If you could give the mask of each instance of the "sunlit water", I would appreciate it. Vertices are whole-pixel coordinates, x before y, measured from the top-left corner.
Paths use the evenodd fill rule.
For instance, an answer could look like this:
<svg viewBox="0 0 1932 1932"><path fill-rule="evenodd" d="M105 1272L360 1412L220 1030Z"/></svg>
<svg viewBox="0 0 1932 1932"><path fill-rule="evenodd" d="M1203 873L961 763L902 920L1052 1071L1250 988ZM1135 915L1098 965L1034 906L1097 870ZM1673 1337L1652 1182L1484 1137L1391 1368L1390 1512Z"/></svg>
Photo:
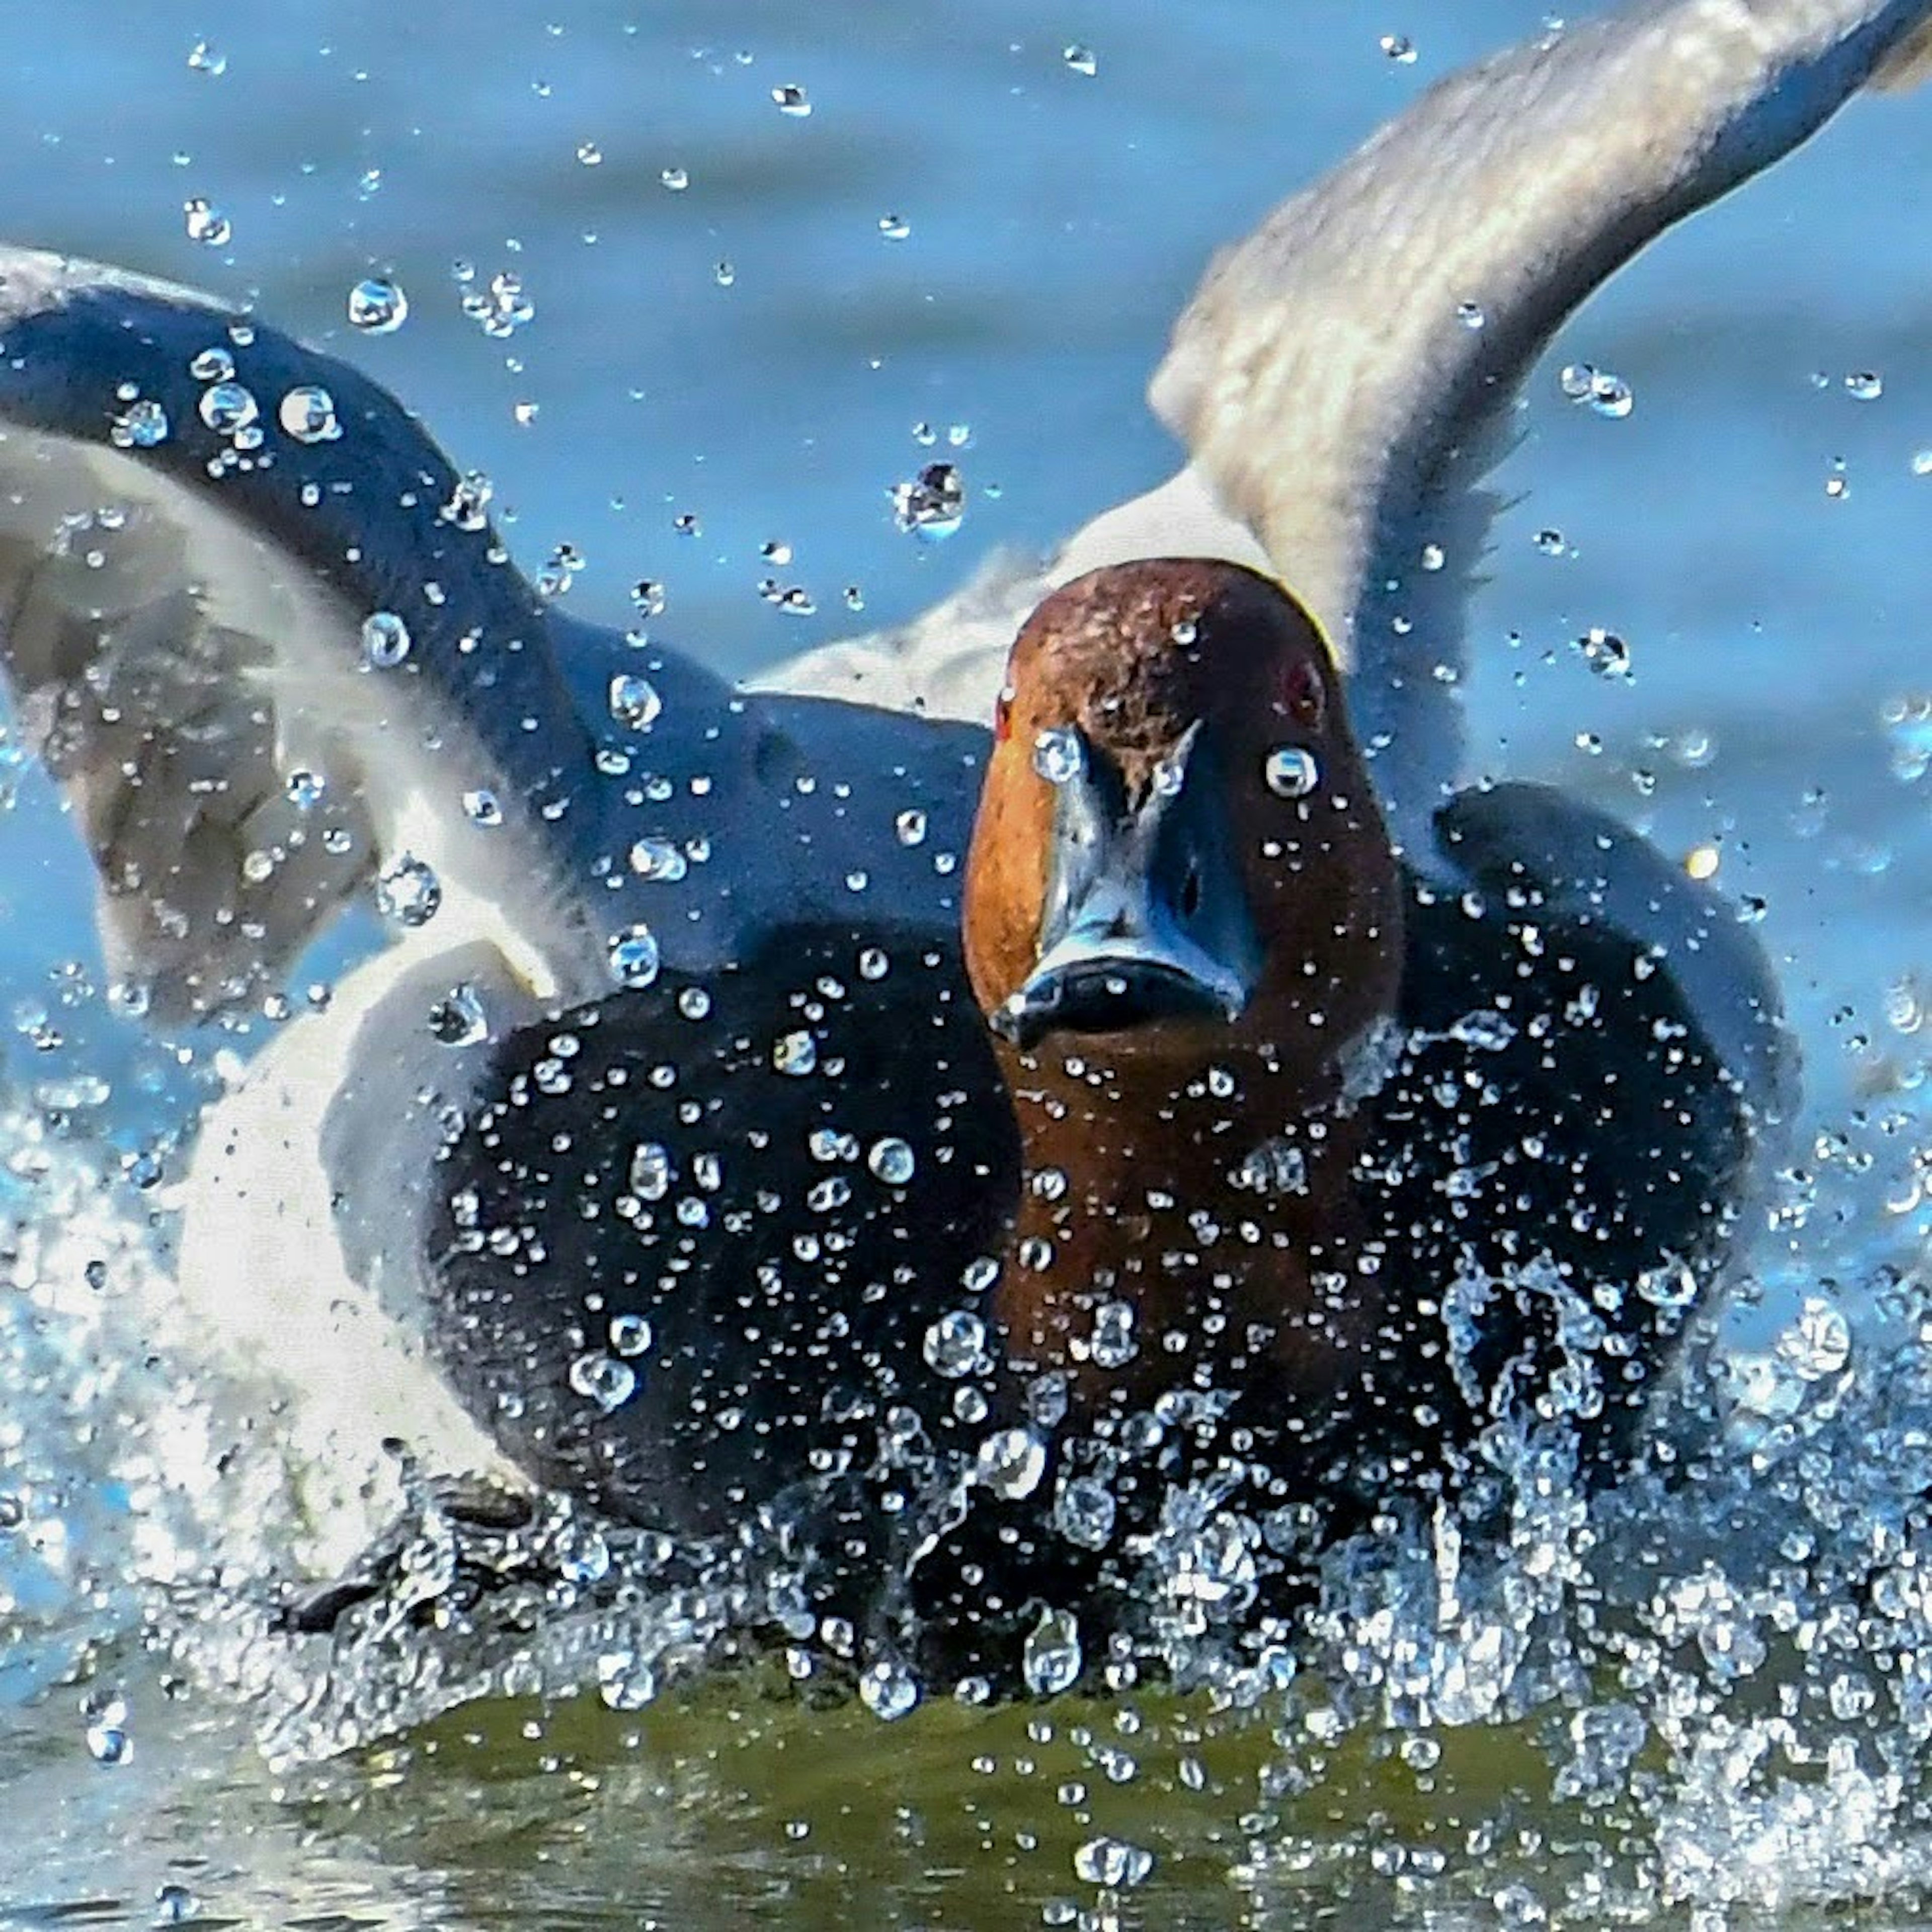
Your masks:
<svg viewBox="0 0 1932 1932"><path fill-rule="evenodd" d="M37 774L9 766L0 945L9 997L0 1330L0 1918L395 1924L1067 1923L1114 1911L1143 1922L1594 1924L1756 1907L1790 1922L1860 1901L1895 1922L1932 1882L1932 1552L1922 1521L1932 1413L1918 1356L1932 1135L1924 1100L1932 738L1922 632L1932 382L1922 327L1932 280L1916 208L1932 184L1932 113L1923 101L1858 107L1815 148L1655 250L1573 325L1533 386L1476 620L1476 742L1490 768L1556 778L1612 805L1676 852L1712 845L1723 884L1760 912L1805 1050L1810 1099L1706 1389L1693 1392L1676 1462L1585 1509L1545 1444L1498 1443L1510 1502L1486 1534L1402 1521L1332 1559L1324 1607L1300 1643L1235 1664L1203 1633L1194 1689L1144 1683L993 1709L892 1684L823 1708L787 1689L782 1655L721 1674L700 1660L769 1604L668 1588L614 1604L608 1565L650 1562L554 1515L508 1550L423 1509L404 1582L328 1647L271 1629L269 1582L293 1532L265 1474L237 1502L212 1466L224 1388L170 1316L164 1201L215 1056L181 1060L104 1011L84 864ZM668 586L667 633L735 669L921 606L998 546L1042 542L1156 475L1167 454L1138 391L1205 255L1447 66L1540 22L1540 5L1486 0L1438 24L1352 4L952 10L663 8L297 5L224 22L166 0L134 10L95 1L46 14L10 47L0 136L14 234L243 293L303 334L343 338L346 290L374 269L410 291L407 325L350 347L519 512L508 533L532 570L567 542L584 556L573 603L616 617L640 576ZM894 530L890 494L943 448L968 489L959 533L923 546ZM462 1562L526 1563L526 1591L476 1631L425 1628ZM461 295L518 273L536 314L508 340L484 334ZM1565 400L1557 370L1585 360L1630 384L1628 416ZM1598 627L1627 640L1630 676L1606 676L1575 641ZM221 246L190 239L183 204L202 198L232 228Z"/></svg>

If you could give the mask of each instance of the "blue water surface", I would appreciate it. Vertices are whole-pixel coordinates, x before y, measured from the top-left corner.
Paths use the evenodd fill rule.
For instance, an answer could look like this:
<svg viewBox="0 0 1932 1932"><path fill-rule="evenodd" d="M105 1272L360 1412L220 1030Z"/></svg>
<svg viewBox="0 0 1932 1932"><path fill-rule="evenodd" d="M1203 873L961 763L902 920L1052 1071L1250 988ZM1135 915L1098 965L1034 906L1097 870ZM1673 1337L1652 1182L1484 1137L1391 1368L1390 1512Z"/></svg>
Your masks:
<svg viewBox="0 0 1932 1932"><path fill-rule="evenodd" d="M640 578L666 586L663 635L736 674L934 602L1001 547L1036 550L1166 472L1175 451L1141 400L1172 321L1211 254L1438 76L1544 23L1543 0L1460 0L1453 9L1364 0L992 0L723 5L694 0L298 0L223 9L185 0L69 0L15 25L0 76L0 231L209 288L357 362L416 409L460 466L488 472L517 557L533 572L562 543L583 554L572 608L621 623ZM1932 743L1914 704L1932 692L1932 100L1858 102L1810 148L1651 250L1568 326L1531 386L1472 625L1476 768L1556 779L1610 803L1676 852L1714 846L1723 884L1761 903L1805 1052L1812 1106L1796 1151L1836 1232L1798 1220L1771 1244L1766 1333L1844 1261L1923 1253L1926 1208L1905 1186L1926 1136L1894 1137L1889 1172L1834 1179L1814 1138L1868 1102L1916 1109L1924 1072L1920 994L1932 965ZM182 1842L214 1846L196 1883L233 1912L362 1911L368 1923L496 1923L476 1847L467 1891L338 1835L316 1881L298 1832L260 1790L196 1798L160 1777L165 1706L152 1714L138 1792L82 1750L78 1688L44 1705L0 1780L24 1846L1 1864L0 1911L118 1900L97 1916L140 1924ZM64 964L98 970L86 865L44 781L8 766L16 802L0 823L0 1001L16 1082L37 1077ZM103 1131L132 1146L180 1108L179 1069L89 1005L66 1025L106 1078ZM926 546L894 529L889 493L940 450L960 464L970 496L959 533ZM521 277L535 319L499 340L462 313L458 268ZM784 1917L783 1878L762 1840L713 1900L722 1923ZM407 324L380 338L348 327L347 290L367 274L393 275L410 298ZM1615 371L1636 398L1620 421L1566 403L1556 371L1574 361ZM714 1874L674 1833L652 1852L674 1877L638 1904L710 1900ZM86 1675L90 1591L76 1587L76 1618L45 1657L9 1661ZM1596 676L1574 641L1594 626L1628 640L1634 676ZM190 239L183 205L202 198L232 227L219 247ZM766 578L803 587L816 611L794 615L760 596ZM1204 1924L1230 1893L1218 1868L1186 1898ZM44 1592L74 1584L57 1552L18 1574ZM604 1892L570 1922L634 1922ZM904 1911L945 1919L940 1885Z"/></svg>

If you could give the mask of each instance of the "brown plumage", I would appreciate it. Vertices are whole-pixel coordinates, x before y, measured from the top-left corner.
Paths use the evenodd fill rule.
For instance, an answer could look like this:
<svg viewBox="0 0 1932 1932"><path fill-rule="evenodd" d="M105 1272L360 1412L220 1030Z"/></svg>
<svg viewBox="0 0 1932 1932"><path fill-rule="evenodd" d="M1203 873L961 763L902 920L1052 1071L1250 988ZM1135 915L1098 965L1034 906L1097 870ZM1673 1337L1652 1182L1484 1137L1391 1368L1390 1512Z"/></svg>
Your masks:
<svg viewBox="0 0 1932 1932"><path fill-rule="evenodd" d="M1351 1051L1395 1012L1403 928L1400 874L1333 684L1330 653L1311 620L1270 584L1233 566L1176 560L1123 566L1085 577L1045 601L1021 632L1012 656L969 860L963 944L969 976L982 1009L993 1013L1036 965L1056 789L1038 768L1042 736L1077 729L1094 757L1118 764L1129 811L1142 804L1191 731L1199 734L1186 782L1213 784L1208 808L1230 860L1264 944L1265 964L1239 1018L1167 1020L998 1048L1022 1135L1025 1168L1013 1244L995 1300L1012 1353L1030 1364L1069 1369L1088 1400L1143 1407L1166 1382L1269 1382L1303 1403L1345 1382L1363 1336L1359 1295L1317 1288L1317 1277L1345 1274L1365 1228L1348 1184L1364 1123L1335 1109ZM1144 1340L1130 1370L1102 1371L1079 1346L1102 1303L1130 1302ZM1294 1136L1308 1190L1261 1202L1242 1166L1258 1147L1287 1133ZM1277 796L1266 781L1269 759L1284 752L1310 757L1317 776L1306 796ZM1202 1226L1256 1232L1204 1244Z"/></svg>
<svg viewBox="0 0 1932 1932"><path fill-rule="evenodd" d="M506 1042L488 1106L471 1111L446 1148L448 1210L430 1232L436 1354L464 1401L526 1468L623 1518L697 1534L776 1533L823 1609L878 1627L940 1669L1010 1670L1014 1621L1044 1600L1130 1624L1141 1612L1129 1552L1177 1484L1238 1458L1225 1508L1312 1504L1339 1526L1390 1490L1452 1480L1499 1418L1567 1416L1590 1468L1623 1454L1694 1299L1720 1264L1781 1052L1775 997L1754 945L1718 902L1610 820L1533 786L1462 794L1438 812L1433 877L1393 852L1318 630L1276 586L1232 564L1159 560L1096 572L1044 602L1015 643L968 865L961 953L884 917L782 932L740 970L701 985L672 972ZM1119 1506L1104 1536L1067 1530L1053 1498L1072 1481L1102 1484ZM596 1365L620 1329L648 1338L615 1374Z"/></svg>

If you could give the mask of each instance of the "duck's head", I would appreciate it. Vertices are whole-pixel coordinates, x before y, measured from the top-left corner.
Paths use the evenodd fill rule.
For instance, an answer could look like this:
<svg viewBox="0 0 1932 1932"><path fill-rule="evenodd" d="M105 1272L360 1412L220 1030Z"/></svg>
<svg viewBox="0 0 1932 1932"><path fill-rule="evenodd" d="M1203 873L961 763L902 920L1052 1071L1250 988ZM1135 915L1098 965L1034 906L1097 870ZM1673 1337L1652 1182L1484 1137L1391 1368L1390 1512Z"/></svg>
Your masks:
<svg viewBox="0 0 1932 1932"><path fill-rule="evenodd" d="M1204 560L1156 560L1104 568L1074 580L1043 601L1018 634L1009 664L970 854L963 929L965 958L976 996L995 1034L1024 1052L1057 1034L1106 1036L1117 1054L1175 1049L1191 1054L1234 1034L1264 1041L1286 1057L1322 1060L1394 1006L1402 944L1400 870L1346 718L1332 654L1314 620L1274 583L1237 565Z"/></svg>

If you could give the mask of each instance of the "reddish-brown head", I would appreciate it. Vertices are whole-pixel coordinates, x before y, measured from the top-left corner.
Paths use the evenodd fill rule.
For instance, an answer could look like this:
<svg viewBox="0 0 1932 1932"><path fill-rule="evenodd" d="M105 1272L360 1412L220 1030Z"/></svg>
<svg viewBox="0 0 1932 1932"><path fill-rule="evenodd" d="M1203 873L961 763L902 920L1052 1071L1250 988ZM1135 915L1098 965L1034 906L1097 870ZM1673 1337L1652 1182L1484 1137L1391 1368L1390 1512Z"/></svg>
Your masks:
<svg viewBox="0 0 1932 1932"><path fill-rule="evenodd" d="M1400 976L1402 897L1399 869L1344 712L1331 654L1313 620L1268 579L1230 562L1160 559L1106 568L1075 580L1045 600L1022 628L1011 656L970 855L963 940L974 993L997 1033L1024 1050L1057 1034L1106 1035L1119 1052L1195 1054L1236 1034L1264 1040L1287 1058L1320 1062L1394 1007Z"/></svg>

